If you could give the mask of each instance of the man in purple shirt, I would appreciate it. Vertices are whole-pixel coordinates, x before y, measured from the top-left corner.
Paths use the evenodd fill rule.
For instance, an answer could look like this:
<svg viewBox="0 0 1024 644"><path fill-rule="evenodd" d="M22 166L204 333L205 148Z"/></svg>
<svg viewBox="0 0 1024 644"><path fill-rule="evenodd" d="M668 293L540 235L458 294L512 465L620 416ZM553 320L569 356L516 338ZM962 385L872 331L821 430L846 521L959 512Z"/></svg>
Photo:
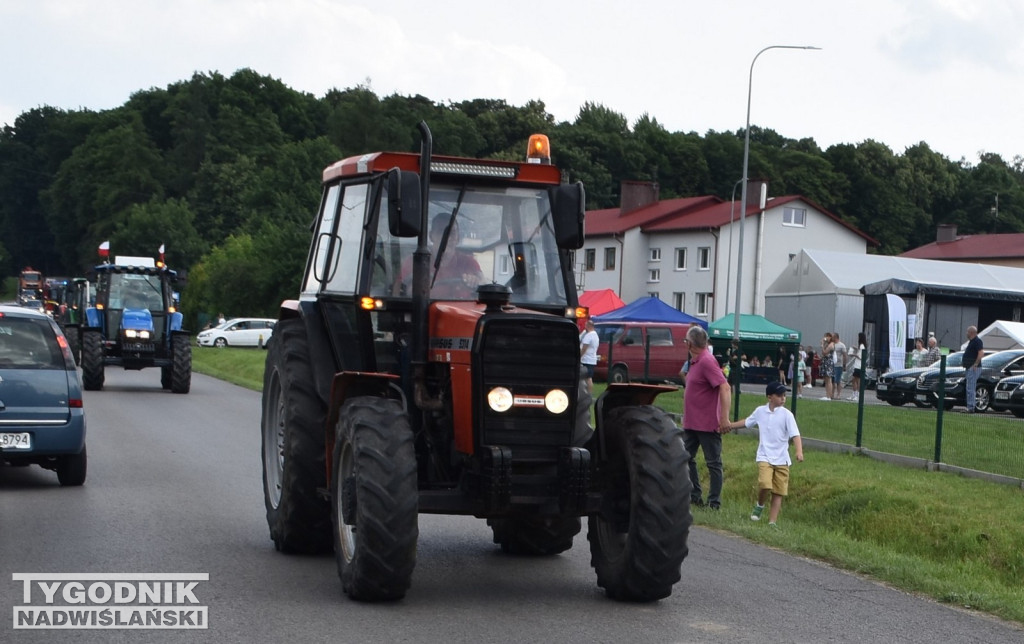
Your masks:
<svg viewBox="0 0 1024 644"><path fill-rule="evenodd" d="M719 509L723 478L721 434L729 431L729 411L731 404L731 389L725 375L708 346L707 330L699 326L692 326L687 333L690 356L690 366L687 374L683 416L684 444L690 458L688 466L692 485L691 506L703 506L702 491L697 470L696 453L699 447L703 452L710 480L706 505L713 510Z"/></svg>

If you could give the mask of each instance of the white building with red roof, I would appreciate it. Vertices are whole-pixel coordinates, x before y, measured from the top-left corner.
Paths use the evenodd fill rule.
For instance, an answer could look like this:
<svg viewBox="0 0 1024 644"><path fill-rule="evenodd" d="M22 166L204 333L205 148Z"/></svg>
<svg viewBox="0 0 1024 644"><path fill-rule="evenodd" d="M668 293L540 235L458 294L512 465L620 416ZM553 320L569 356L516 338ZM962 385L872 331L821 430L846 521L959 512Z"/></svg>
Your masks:
<svg viewBox="0 0 1024 644"><path fill-rule="evenodd" d="M736 309L736 287L740 229L743 225L743 255L739 312L764 315L764 290L804 247L848 253L863 253L878 242L807 198L795 194L767 199L764 210L753 204L744 215L740 204L711 196L658 200L658 185L645 182L623 182L621 207L586 212L584 247L575 252L575 266L586 290L611 288L627 303L643 296L653 296L686 313L712 321Z"/></svg>

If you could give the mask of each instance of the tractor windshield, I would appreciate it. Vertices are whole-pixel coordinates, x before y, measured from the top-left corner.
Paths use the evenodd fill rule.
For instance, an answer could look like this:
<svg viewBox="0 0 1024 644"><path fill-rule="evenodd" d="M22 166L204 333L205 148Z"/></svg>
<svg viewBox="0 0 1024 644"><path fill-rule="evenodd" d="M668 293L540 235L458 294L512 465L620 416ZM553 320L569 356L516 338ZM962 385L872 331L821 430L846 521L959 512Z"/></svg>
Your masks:
<svg viewBox="0 0 1024 644"><path fill-rule="evenodd" d="M125 273L109 273L108 307L112 309L132 309L161 310L165 309L161 280L158 275L133 274Z"/></svg>
<svg viewBox="0 0 1024 644"><path fill-rule="evenodd" d="M512 290L511 302L519 305L562 304L566 303L565 282L561 267L551 219L551 207L547 190L542 188L436 185L431 188L429 207L429 232L431 256L431 297L435 299L475 300L477 285L495 283L507 286ZM416 238L392 238L388 232L385 212L379 219L373 285L376 295L411 296L412 255L416 245Z"/></svg>

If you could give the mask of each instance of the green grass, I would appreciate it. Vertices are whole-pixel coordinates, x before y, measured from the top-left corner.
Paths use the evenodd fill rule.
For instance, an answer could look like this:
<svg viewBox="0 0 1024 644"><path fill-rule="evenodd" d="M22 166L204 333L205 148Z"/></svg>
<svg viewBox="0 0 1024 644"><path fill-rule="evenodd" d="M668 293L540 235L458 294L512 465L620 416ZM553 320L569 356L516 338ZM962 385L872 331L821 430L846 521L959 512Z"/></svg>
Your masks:
<svg viewBox="0 0 1024 644"><path fill-rule="evenodd" d="M752 541L822 561L946 603L982 611L1024 624L1024 495L1020 489L946 473L905 468L854 455L805 449L805 462L793 465L790 493L783 505L777 531L748 519L755 496L757 439L752 435L732 434L723 437L726 480L721 511L695 510L695 524L735 534ZM865 446L884 451L887 444L918 449L926 459L933 454L933 415L911 409L871 406L865 412L865 437ZM265 352L260 350L196 348L193 353L193 369L257 390L261 388ZM801 399L798 403L798 421L805 436L852 444L856 429L857 405ZM1000 452L1014 437L1010 427L1016 427L1017 452L1024 427L1012 425L1013 420L994 417L970 420L970 432L984 432L973 452ZM682 396L676 392L660 395L657 403L671 413L681 412ZM741 395L740 412L744 416L764 400L763 396ZM951 415L949 432L965 431L963 416ZM596 396L604 390L604 385L596 385ZM989 458L999 463L998 453Z"/></svg>
<svg viewBox="0 0 1024 644"><path fill-rule="evenodd" d="M193 341L192 358L192 366L194 371L258 391L262 390L262 384L266 351L258 348L227 347L223 348L194 346Z"/></svg>

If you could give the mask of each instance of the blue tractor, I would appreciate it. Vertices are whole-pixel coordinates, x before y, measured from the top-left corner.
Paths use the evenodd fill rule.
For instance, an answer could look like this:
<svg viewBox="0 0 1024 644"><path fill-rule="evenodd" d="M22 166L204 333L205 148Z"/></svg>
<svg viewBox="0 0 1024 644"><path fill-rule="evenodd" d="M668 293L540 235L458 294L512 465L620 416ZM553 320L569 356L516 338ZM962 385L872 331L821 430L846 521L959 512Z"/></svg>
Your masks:
<svg viewBox="0 0 1024 644"><path fill-rule="evenodd" d="M175 393L189 393L191 378L191 346L189 332L182 329L182 315L177 309L173 288L177 274L148 257L116 257L115 262L95 266L96 282L95 303L86 310L85 326L81 329L81 363L84 389L101 390L104 383L105 365L121 366L126 370L139 370L149 367L161 367L161 386Z"/></svg>

